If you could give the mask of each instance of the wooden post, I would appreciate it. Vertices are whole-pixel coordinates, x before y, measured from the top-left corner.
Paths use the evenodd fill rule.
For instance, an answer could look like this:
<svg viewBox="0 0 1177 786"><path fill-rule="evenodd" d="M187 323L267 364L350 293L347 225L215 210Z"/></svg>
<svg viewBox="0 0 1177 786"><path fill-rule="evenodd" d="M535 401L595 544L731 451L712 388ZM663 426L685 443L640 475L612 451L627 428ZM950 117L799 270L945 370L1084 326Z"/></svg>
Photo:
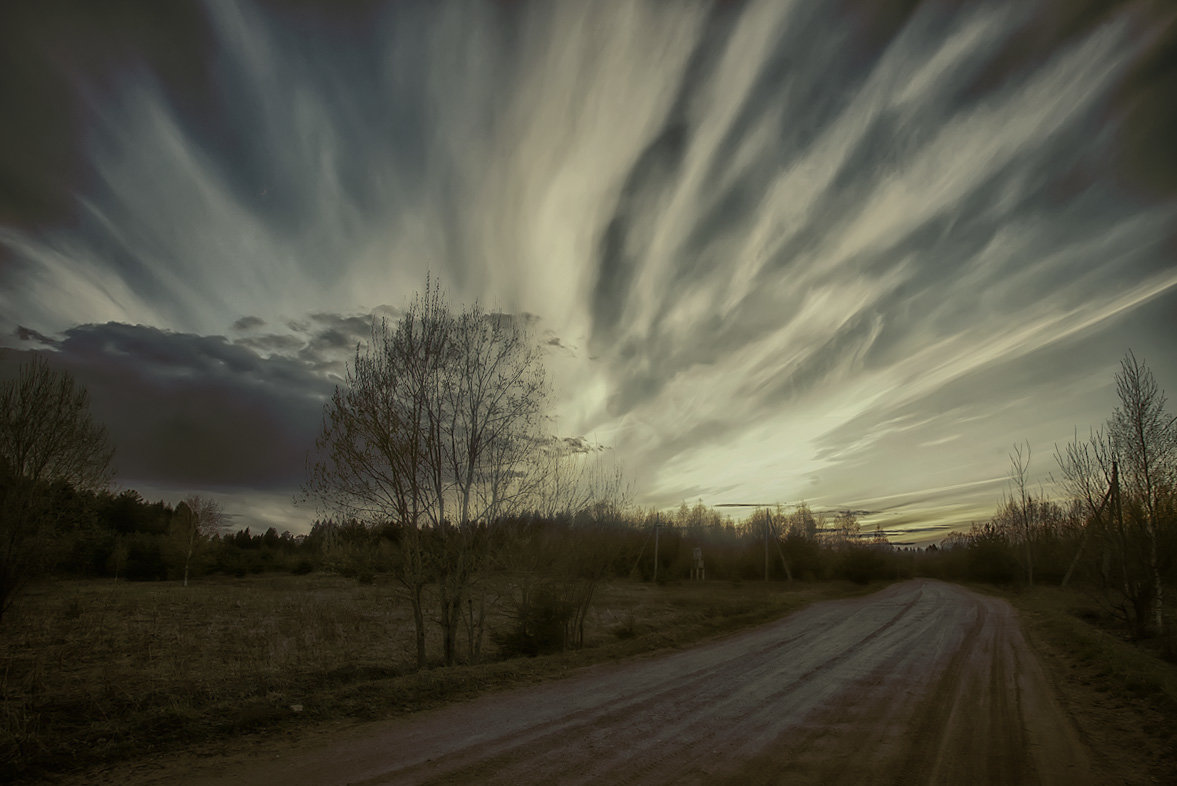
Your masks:
<svg viewBox="0 0 1177 786"><path fill-rule="evenodd" d="M768 548L769 540L769 528L771 521L771 512L766 508L764 536L764 579L767 583L769 579L769 552Z"/></svg>
<svg viewBox="0 0 1177 786"><path fill-rule="evenodd" d="M786 573L787 581L791 583L793 579L789 565L782 548L780 538L776 539L776 543L783 567Z"/></svg>
<svg viewBox="0 0 1177 786"><path fill-rule="evenodd" d="M653 581L657 581L659 554L659 532L660 514L657 514L654 522L655 539L654 560Z"/></svg>
<svg viewBox="0 0 1177 786"><path fill-rule="evenodd" d="M1092 527L1102 527L1102 516L1104 508L1110 502L1113 490L1111 483L1101 501L1099 507L1095 510L1092 518L1084 529L1076 552L1061 582L1060 587L1066 587L1079 561Z"/></svg>

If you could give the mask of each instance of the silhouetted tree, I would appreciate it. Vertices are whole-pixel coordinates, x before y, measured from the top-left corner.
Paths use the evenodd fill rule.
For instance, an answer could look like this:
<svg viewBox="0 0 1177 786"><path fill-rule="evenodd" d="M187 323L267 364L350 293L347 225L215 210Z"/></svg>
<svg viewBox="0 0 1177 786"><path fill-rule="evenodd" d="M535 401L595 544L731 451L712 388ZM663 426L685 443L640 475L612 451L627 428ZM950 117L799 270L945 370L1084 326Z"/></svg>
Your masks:
<svg viewBox="0 0 1177 786"><path fill-rule="evenodd" d="M45 529L52 521L53 512L45 491L49 485L60 482L76 489L93 490L105 487L112 477L110 463L113 453L105 429L92 420L87 392L67 373L53 370L40 355L21 365L15 378L0 385L0 619L9 607L16 592L43 567Z"/></svg>
<svg viewBox="0 0 1177 786"><path fill-rule="evenodd" d="M970 578L997 584L1004 584L1016 580L1018 572L1018 566L1008 529L993 522L987 522L982 525L974 525L964 539L967 556L967 571Z"/></svg>
<svg viewBox="0 0 1177 786"><path fill-rule="evenodd" d="M1090 553L1088 543L1095 539L1100 545L1098 557L1102 560L1109 560L1116 545L1110 537L1109 516L1112 491L1112 448L1103 429L1092 431L1087 440L1080 441L1077 434L1063 449L1055 448L1055 458L1062 474L1061 484L1074 502L1078 503L1082 529L1074 554L1062 580L1062 587L1067 585L1086 552Z"/></svg>
<svg viewBox="0 0 1177 786"><path fill-rule="evenodd" d="M1034 502L1028 489L1031 452L1029 442L1022 444L1015 444L1010 455L1009 479L1011 487L1011 494L1005 505L1006 518L1009 534L1013 542L1021 543L1024 561L1026 582L1028 586L1033 586L1033 556L1032 543L1035 529L1032 514Z"/></svg>
<svg viewBox="0 0 1177 786"><path fill-rule="evenodd" d="M1177 420L1166 411L1166 398L1146 364L1129 351L1122 360L1115 378L1119 403L1104 429L1093 431L1086 441L1074 440L1056 453L1064 487L1069 492L1082 528L1063 582L1067 583L1080 567L1086 568L1086 577L1098 585L1109 608L1126 622L1135 636L1143 637L1151 631L1165 632L1163 587L1174 558L1177 530Z"/></svg>
<svg viewBox="0 0 1177 786"><path fill-rule="evenodd" d="M544 370L523 322L507 315L486 313L477 305L454 314L438 290L428 284L394 327L383 321L374 324L370 344L357 348L355 359L327 406L306 492L328 511L375 526L392 522L399 528L394 573L412 605L417 633L418 665L425 665L423 596L428 583L437 583L445 661L452 664L456 654L456 635L470 587L484 564L486 540L478 533L478 523L490 521L524 502L531 484L530 462L545 398Z"/></svg>
<svg viewBox="0 0 1177 786"><path fill-rule="evenodd" d="M356 519L372 526L390 523L397 527L398 555L392 570L413 610L418 667L426 666L424 593L430 579L421 528L445 514L437 494L442 482L441 429L443 417L438 407L442 368L448 351L448 331L451 317L438 292L427 288L426 294L417 296L402 319L392 329L384 319L373 325L370 344L357 347L355 359L325 408L323 429L316 443L317 454L310 465L306 493L325 510L343 519Z"/></svg>
<svg viewBox="0 0 1177 786"><path fill-rule="evenodd" d="M1146 566L1150 593L1151 624L1157 633L1164 632L1163 591L1160 545L1162 528L1166 521L1172 521L1177 487L1177 418L1166 412L1166 398L1149 369L1129 351L1121 363L1121 369L1116 375L1117 394L1120 402L1108 424L1108 432L1118 464L1120 486L1127 492L1128 516L1144 544L1143 560Z"/></svg>
<svg viewBox="0 0 1177 786"><path fill-rule="evenodd" d="M488 560L485 525L526 505L537 486L536 457L542 415L546 404L546 380L539 349L521 321L511 315L485 312L476 304L451 317L439 404L433 409L443 416L436 430L441 439L440 454L443 463L438 500L454 499L450 516L439 516L434 526L437 548L433 551L445 663L456 661L457 634L464 614L473 614L472 591Z"/></svg>
<svg viewBox="0 0 1177 786"><path fill-rule="evenodd" d="M191 495L177 505L173 518L173 531L180 545L183 562L183 586L188 587L190 565L193 557L205 541L224 530L226 520L221 505L213 499L196 495Z"/></svg>

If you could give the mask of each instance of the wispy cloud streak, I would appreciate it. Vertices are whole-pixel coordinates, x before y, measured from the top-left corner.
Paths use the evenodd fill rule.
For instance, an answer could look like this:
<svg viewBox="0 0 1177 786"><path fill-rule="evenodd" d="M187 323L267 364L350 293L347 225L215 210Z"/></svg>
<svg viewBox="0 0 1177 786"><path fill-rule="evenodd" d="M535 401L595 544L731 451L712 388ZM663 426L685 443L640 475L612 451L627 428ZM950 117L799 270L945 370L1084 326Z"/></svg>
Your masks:
<svg viewBox="0 0 1177 786"><path fill-rule="evenodd" d="M0 271L0 316L41 333L61 335L78 324L128 323L206 336L233 330L235 346L266 359L303 363L311 380L337 374L358 323L306 320L308 314L369 316L380 304L400 305L431 270L457 299L538 315L557 389L560 428L615 445L647 504L674 505L685 496L849 500L926 492L939 499L983 486L1002 465L1001 445L1019 438L1053 439L1065 416L1042 418L1031 394L1066 398L1062 383L1085 391L1070 422L1097 421L1096 403L1126 343L1173 349L1151 327L1124 327L1156 302L1174 303L1174 199L1137 196L1114 167L1139 63L1159 44L1148 6L1131 3L1056 29L1049 4L986 2L955 8L925 2L888 30L861 3L741 2L396 4L327 26L328 6L307 16L234 3L208 2L207 84L193 97L147 68L127 69L86 93L85 142L95 181L76 188L76 221L49 228L0 227L9 265ZM1079 342L1097 343L1101 351L1074 357ZM1066 352L1074 365L1056 374Z"/></svg>

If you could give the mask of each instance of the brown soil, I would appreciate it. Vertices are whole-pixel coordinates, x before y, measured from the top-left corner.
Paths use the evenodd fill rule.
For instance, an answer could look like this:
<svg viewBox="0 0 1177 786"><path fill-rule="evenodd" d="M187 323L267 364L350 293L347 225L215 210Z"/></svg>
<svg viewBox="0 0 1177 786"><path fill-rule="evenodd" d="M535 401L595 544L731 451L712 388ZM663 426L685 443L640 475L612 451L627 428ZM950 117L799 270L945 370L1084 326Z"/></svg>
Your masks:
<svg viewBox="0 0 1177 786"><path fill-rule="evenodd" d="M107 773L120 783L383 784L460 783L498 784L883 783L1066 783L1073 786L1094 781L1089 756L1020 631L1015 614L1007 602L940 582L921 580L895 585L872 596L817 604L770 625L670 655L589 669L567 679L493 695L408 717L328 731L294 744L284 742L216 758L185 757Z"/></svg>

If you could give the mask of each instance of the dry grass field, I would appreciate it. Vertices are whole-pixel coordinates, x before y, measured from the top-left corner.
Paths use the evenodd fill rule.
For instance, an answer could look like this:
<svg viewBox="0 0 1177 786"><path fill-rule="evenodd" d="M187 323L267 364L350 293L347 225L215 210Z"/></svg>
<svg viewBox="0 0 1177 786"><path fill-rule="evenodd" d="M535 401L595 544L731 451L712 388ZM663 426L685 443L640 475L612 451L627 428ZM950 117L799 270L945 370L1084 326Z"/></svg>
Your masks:
<svg viewBox="0 0 1177 786"><path fill-rule="evenodd" d="M677 646L776 617L816 600L867 592L871 588L839 583L798 586L718 583L665 585L620 581L600 586L588 619L584 650L536 658L500 659L489 639L480 664L416 671L409 610L383 576L366 585L336 575L270 575L236 579L206 579L185 588L174 582L52 581L34 586L18 600L0 633L0 778L19 778L205 744L252 732L292 733L332 719L385 717L473 695L490 688L539 680L590 663ZM506 602L491 604L491 629L510 625ZM430 655L440 653L440 635L431 624Z"/></svg>

